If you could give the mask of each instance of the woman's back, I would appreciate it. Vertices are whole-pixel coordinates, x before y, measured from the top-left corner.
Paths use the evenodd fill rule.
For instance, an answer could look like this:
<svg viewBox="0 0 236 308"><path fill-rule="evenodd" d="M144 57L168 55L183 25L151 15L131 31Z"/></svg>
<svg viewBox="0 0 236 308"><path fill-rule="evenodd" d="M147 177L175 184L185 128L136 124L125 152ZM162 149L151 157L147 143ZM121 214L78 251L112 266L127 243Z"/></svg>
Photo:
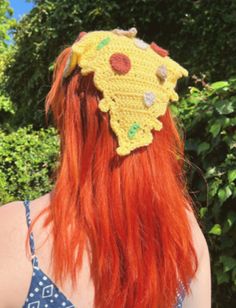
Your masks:
<svg viewBox="0 0 236 308"><path fill-rule="evenodd" d="M26 255L25 244L25 240L28 230L26 220L26 211L22 201L17 201L1 207L0 210L0 248L0 262L0 308L13 308L22 307L26 302L32 278L33 268L30 257ZM199 261L201 258L200 269L198 272L196 281L194 280L191 288L192 296L186 297L183 302L183 308L209 308L211 299L210 284L210 277L209 254L205 239L193 215L189 215L190 220L193 232L194 242L198 255ZM70 279L62 286L56 285L64 295L75 307L84 308L88 308L93 307L94 297L94 286L90 276L90 271L87 252L85 253L82 268L76 283L76 291L73 290ZM33 229L34 241L36 250L35 254L38 258L40 270L53 280L52 268L50 262L52 247L52 235L49 227L41 230L45 218L41 217ZM33 220L41 211L47 207L50 201L50 193L30 202L30 208L31 220ZM30 298L31 308L42 307L40 306L33 306L34 301ZM46 308L51 306L41 306ZM61 307L70 307L62 305Z"/></svg>
<svg viewBox="0 0 236 308"><path fill-rule="evenodd" d="M0 275L1 279L0 286L0 308L13 308L22 307L26 300L29 291L29 287L31 282L33 270L31 258L26 256L25 245L25 240L28 230L26 221L25 208L23 202L19 201L7 205L0 208L1 234L0 241L1 245L0 256L1 263L0 268ZM93 307L93 296L94 290L92 281L89 279L90 274L87 255L85 252L82 270L78 276L76 289L79 291L74 293L70 281L66 281L65 285L61 286L57 284L58 287L71 303L76 307L86 308ZM40 230L45 217L41 217L33 230L34 239L36 251L35 252L39 262L39 267L46 275L52 279L52 268L50 262L50 256L52 249L52 236L49 229ZM50 199L50 193L30 202L31 221L48 205Z"/></svg>

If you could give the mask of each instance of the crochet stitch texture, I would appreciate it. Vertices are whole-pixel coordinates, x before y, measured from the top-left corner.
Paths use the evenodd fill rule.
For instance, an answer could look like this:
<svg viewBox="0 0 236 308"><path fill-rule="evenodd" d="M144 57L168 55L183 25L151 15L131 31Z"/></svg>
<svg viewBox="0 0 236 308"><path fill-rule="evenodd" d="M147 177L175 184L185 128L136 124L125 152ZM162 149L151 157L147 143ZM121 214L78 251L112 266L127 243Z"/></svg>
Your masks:
<svg viewBox="0 0 236 308"><path fill-rule="evenodd" d="M81 74L86 75L92 72L94 73L94 84L103 94L103 99L99 101L98 108L103 112L109 112L111 128L117 136L119 145L116 149L117 154L122 156L128 154L133 150L140 147L149 145L153 141L153 136L151 130L154 129L158 131L162 129L162 124L157 118L165 114L169 102L177 101L179 97L175 90L177 80L183 76L188 76L188 71L168 56L168 52L153 42L149 44L136 37L137 30L133 28L127 31L116 29L112 31L94 31L83 34L80 40L75 42L72 46L71 54L67 61L63 76L65 79L78 65L81 69Z"/></svg>

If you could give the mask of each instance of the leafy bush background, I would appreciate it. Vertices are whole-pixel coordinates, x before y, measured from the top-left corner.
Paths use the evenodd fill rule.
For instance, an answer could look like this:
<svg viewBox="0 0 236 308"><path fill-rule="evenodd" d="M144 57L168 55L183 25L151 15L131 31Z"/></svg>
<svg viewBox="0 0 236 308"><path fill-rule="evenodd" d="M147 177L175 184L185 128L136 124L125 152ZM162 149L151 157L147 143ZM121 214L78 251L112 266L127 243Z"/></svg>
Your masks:
<svg viewBox="0 0 236 308"><path fill-rule="evenodd" d="M53 185L53 170L55 169L57 162L59 147L59 141L58 136L54 128L42 129L34 131L31 124L14 132L7 134L0 130L0 205L15 200L24 200L26 197L32 200L51 190Z"/></svg>
<svg viewBox="0 0 236 308"><path fill-rule="evenodd" d="M13 62L7 65L6 76L8 77L6 85L7 92L10 96L12 101L17 104L17 111L14 123L21 127L32 122L35 128L41 127L44 122L44 100L50 86L53 64L56 57L62 49L72 44L80 31L88 31L96 29L110 29L118 27L128 28L134 26L138 28L138 36L149 42L154 41L170 51L170 55L188 69L190 73L199 75L204 74L211 80L224 80L230 77L235 71L236 21L236 0L230 0L226 1L220 0L216 2L199 0L195 1L187 0L170 1L162 0L126 0L122 1L112 0L96 0L92 1L84 0L40 0L32 11L19 22L15 29L16 48Z"/></svg>
<svg viewBox="0 0 236 308"><path fill-rule="evenodd" d="M7 0L2 0L0 4L0 177L0 205L15 200L34 199L51 190L53 183L53 171L57 163L59 144L57 133L53 128L45 125L44 103L46 95L50 88L54 62L57 55L74 41L80 31L87 31L97 29L111 29L117 27L128 28L134 26L138 27L138 36L149 42L154 41L170 51L170 55L189 70L191 76L178 84L178 92L182 92L180 101L172 106L173 113L177 116L180 129L186 141L186 155L191 164L186 166L190 191L198 207L198 211L204 226L203 230L208 242L212 261L213 295L213 307L236 307L236 252L234 247L236 243L236 128L236 74L235 70L236 56L233 51L236 41L236 1L207 1L182 1L145 0L107 1L103 0L87 1L48 0L36 1L34 9L17 23L12 17L12 11ZM10 46L6 44L9 28L14 34L15 43Z"/></svg>
<svg viewBox="0 0 236 308"><path fill-rule="evenodd" d="M209 84L201 91L193 86L190 90L190 93L183 97L178 107L174 106L174 113L180 117L185 134L186 141L185 148L188 159L196 165L196 167L188 168L188 178L194 198L199 208L199 213L205 226L205 234L208 240L212 262L214 307L221 307L225 305L228 307L236 307L236 252L235 248L236 238L236 78L232 78L227 81L222 81Z"/></svg>

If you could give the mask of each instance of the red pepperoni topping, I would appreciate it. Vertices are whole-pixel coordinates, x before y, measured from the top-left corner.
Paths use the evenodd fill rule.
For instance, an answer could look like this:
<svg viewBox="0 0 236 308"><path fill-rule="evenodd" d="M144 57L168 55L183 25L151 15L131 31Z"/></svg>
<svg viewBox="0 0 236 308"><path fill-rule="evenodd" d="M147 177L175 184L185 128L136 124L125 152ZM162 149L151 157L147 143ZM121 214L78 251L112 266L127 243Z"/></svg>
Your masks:
<svg viewBox="0 0 236 308"><path fill-rule="evenodd" d="M169 54L169 52L156 44L155 42L152 42L150 45L151 48L158 54L163 57L168 56Z"/></svg>
<svg viewBox="0 0 236 308"><path fill-rule="evenodd" d="M131 62L129 58L129 57L124 54L120 53L116 53L112 54L109 61L111 66L114 71L120 74L124 74L128 73L131 68Z"/></svg>
<svg viewBox="0 0 236 308"><path fill-rule="evenodd" d="M87 32L80 32L78 36L75 41L76 42L80 40L86 33L87 35Z"/></svg>

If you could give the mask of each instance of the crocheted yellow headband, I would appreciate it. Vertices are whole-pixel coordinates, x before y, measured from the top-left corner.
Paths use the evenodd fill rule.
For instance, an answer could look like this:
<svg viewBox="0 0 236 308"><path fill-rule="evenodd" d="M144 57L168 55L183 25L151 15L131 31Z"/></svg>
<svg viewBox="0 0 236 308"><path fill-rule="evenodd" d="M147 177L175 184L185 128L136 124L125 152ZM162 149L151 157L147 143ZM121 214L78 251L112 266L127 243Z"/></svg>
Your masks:
<svg viewBox="0 0 236 308"><path fill-rule="evenodd" d="M174 89L177 81L180 77L188 75L188 71L168 56L168 52L153 42L149 44L136 37L137 31L134 27L127 31L119 29L111 31L94 31L80 35L80 39L73 44L70 56L67 61L63 76L65 79L78 65L81 69L81 74L86 75L92 72L94 73L94 84L103 94L103 98L98 105L99 109L104 112L109 112L110 116L110 124L118 139L119 146L116 150L117 154L122 155L127 155L133 150L140 147L149 145L153 141L152 129L161 130L162 124L157 118L165 113L169 102L178 100L178 96Z"/></svg>

